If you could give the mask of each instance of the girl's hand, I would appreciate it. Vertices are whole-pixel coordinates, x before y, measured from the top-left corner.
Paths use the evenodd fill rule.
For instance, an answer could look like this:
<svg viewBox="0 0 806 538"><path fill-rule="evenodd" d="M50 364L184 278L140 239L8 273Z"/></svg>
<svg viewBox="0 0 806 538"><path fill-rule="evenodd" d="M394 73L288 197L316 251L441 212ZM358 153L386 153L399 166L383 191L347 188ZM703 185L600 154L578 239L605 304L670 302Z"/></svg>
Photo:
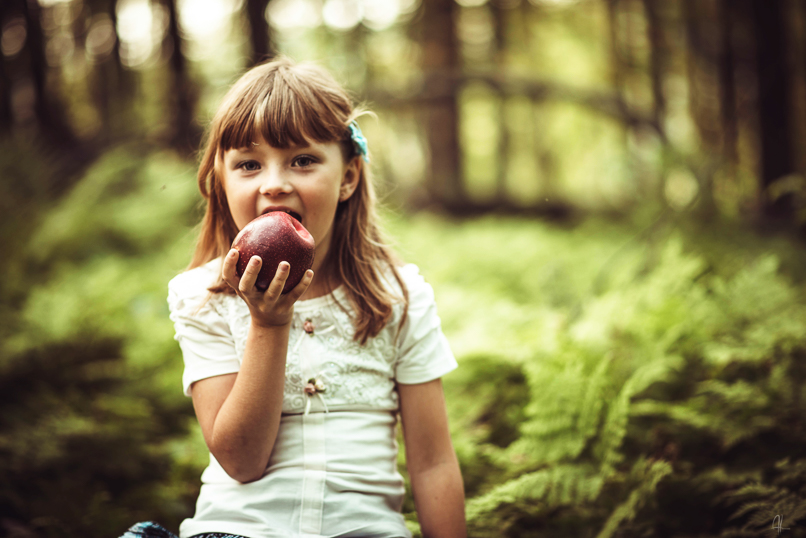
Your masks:
<svg viewBox="0 0 806 538"><path fill-rule="evenodd" d="M298 285L285 295L280 294L289 275L290 265L286 262L281 262L274 277L265 292L260 291L254 286L262 264L260 256L252 256L241 278L237 277L236 268L239 252L235 249L231 249L225 257L222 272L222 277L248 305L252 318L252 323L265 327L274 327L286 325L291 322L293 313L293 305L307 289L313 279L313 271L308 269Z"/></svg>

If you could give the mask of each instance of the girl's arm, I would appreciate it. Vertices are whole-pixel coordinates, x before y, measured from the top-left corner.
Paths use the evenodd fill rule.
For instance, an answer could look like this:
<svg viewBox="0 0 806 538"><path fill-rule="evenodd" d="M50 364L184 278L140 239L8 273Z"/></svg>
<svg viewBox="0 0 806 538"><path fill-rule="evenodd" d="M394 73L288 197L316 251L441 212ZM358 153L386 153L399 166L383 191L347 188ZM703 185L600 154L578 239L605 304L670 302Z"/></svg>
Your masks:
<svg viewBox="0 0 806 538"><path fill-rule="evenodd" d="M425 538L466 537L463 483L457 458L450 439L447 413L441 381L437 379L426 383L409 385L398 384L400 408L406 451L406 461L421 529Z"/></svg>
<svg viewBox="0 0 806 538"><path fill-rule="evenodd" d="M206 443L212 454L230 476L240 482L249 482L261 477L268 463L276 439L281 417L288 341L294 303L306 290L312 279L312 272L308 271L298 285L285 296L280 293L288 276L289 266L284 262L278 268L277 273L265 293L255 290L254 284L261 265L258 258L250 263L240 279L234 273L234 263L238 256L228 256L224 263L223 277L247 303L252 316L240 372L207 378L196 382L190 387L193 403Z"/></svg>
<svg viewBox="0 0 806 538"><path fill-rule="evenodd" d="M207 378L194 383L191 388L193 403L207 446L229 476L240 482L249 482L260 478L267 465L279 428L282 406L287 345L289 332L286 326L271 331L251 325L240 371L236 373Z"/></svg>

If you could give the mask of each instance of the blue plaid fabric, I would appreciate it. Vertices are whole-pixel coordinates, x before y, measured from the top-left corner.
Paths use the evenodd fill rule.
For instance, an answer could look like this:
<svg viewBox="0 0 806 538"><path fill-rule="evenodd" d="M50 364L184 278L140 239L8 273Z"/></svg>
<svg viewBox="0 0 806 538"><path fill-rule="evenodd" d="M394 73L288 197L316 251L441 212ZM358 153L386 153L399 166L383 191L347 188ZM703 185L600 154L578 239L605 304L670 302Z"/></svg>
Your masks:
<svg viewBox="0 0 806 538"><path fill-rule="evenodd" d="M148 521L138 523L129 528L120 538L177 538L177 536L155 522ZM203 534L195 535L191 538L247 538L242 536L223 533L205 533Z"/></svg>

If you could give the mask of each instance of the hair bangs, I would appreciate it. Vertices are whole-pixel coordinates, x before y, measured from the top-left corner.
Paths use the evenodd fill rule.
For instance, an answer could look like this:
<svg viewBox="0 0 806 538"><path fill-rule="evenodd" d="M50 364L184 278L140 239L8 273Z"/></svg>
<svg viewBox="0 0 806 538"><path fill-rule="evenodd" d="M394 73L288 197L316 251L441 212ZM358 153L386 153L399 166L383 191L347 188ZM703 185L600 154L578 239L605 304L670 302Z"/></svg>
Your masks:
<svg viewBox="0 0 806 538"><path fill-rule="evenodd" d="M259 102L265 99L265 92L258 92L259 88L252 86L246 87L242 96L234 95L230 106L222 107L223 116L216 120L219 132L214 135L218 140L218 150L222 153L227 150L245 148L257 139L256 134L256 110ZM233 90L238 89L237 85Z"/></svg>
<svg viewBox="0 0 806 538"><path fill-rule="evenodd" d="M225 117L220 120L219 151L247 147L261 138L273 147L284 149L297 146L305 146L312 142L341 142L348 138L347 124L351 107L349 100L336 98L328 91L325 83L311 87L311 80L302 81L293 71L281 67L266 77L244 85L240 96L235 96L237 101L230 106Z"/></svg>

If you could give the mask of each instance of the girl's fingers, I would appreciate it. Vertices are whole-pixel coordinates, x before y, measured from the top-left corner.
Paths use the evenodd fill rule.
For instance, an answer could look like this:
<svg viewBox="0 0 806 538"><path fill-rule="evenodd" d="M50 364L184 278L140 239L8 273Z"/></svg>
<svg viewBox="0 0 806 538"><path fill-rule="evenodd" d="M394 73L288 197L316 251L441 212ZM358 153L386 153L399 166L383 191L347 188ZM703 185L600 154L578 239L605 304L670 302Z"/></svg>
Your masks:
<svg viewBox="0 0 806 538"><path fill-rule="evenodd" d="M309 269L306 272L300 282L289 292L287 296L289 301L296 302L305 292L308 288L312 281L314 275L313 271Z"/></svg>
<svg viewBox="0 0 806 538"><path fill-rule="evenodd" d="M222 269L222 277L225 282L230 285L233 289L238 290L239 278L237 275L236 268L240 253L235 249L231 249L225 257Z"/></svg>
<svg viewBox="0 0 806 538"><path fill-rule="evenodd" d="M279 298L290 272L290 264L284 261L279 264L275 275L265 293L264 298L275 301Z"/></svg>
<svg viewBox="0 0 806 538"><path fill-rule="evenodd" d="M244 294L252 292L259 272L262 264L262 259L258 256L252 256L246 267L238 285L238 290Z"/></svg>

